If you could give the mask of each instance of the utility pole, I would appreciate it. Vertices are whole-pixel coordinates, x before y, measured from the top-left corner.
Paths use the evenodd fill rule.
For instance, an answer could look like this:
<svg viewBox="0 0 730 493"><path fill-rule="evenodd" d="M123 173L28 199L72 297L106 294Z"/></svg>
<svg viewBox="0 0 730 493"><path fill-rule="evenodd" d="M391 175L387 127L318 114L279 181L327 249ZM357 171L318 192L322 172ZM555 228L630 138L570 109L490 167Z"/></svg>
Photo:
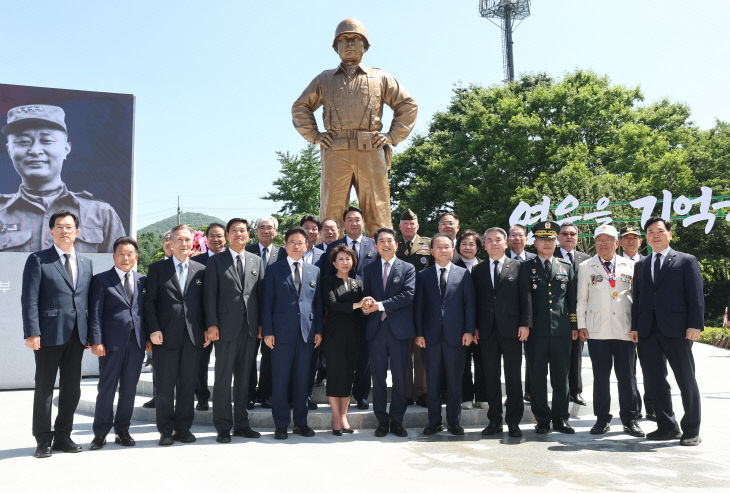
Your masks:
<svg viewBox="0 0 730 493"><path fill-rule="evenodd" d="M180 206L180 202L179 197L178 195L177 206L177 225L180 225L181 223L181 216L182 212Z"/></svg>

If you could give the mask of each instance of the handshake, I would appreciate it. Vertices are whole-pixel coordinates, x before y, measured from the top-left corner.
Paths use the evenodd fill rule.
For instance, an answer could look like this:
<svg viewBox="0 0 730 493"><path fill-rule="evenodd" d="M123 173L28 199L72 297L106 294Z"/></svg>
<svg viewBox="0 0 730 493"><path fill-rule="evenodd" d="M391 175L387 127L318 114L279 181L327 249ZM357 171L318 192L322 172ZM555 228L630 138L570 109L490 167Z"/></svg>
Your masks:
<svg viewBox="0 0 730 493"><path fill-rule="evenodd" d="M369 296L365 296L360 302L353 305L353 310L360 309L366 315L378 311L378 305L376 300Z"/></svg>

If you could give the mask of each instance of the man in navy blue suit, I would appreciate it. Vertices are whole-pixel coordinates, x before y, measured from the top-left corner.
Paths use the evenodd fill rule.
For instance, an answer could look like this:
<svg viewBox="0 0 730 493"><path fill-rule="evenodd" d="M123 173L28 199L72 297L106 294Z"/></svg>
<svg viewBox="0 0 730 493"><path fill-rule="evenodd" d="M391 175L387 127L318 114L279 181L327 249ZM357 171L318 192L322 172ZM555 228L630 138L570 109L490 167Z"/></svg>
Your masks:
<svg viewBox="0 0 730 493"><path fill-rule="evenodd" d="M460 424L462 384L465 361L465 347L472 343L475 326L475 297L473 284L468 269L452 264L451 259L455 250L453 240L445 234L439 232L431 240L430 245L435 264L419 272L416 277L415 318L416 334L415 343L424 350L423 355L427 378L428 424L422 432L428 436L443 430L442 424L439 375L444 367L447 383L447 430L454 435L463 435L464 431Z"/></svg>
<svg viewBox="0 0 730 493"><path fill-rule="evenodd" d="M80 452L82 448L70 439L74 413L80 397L81 363L84 349L88 343L87 330L87 307L89 288L93 272L92 262L75 251L74 242L79 232L79 220L73 213L64 210L54 213L49 219L49 229L54 242L54 246L29 255L24 268L21 299L24 337L26 346L34 352L36 365L33 413L33 433L38 444L33 456L40 458L51 457L52 449L67 452ZM55 380L60 368L58 411L53 432L51 428L52 399Z"/></svg>
<svg viewBox="0 0 730 493"><path fill-rule="evenodd" d="M364 273L365 267L376 260L378 255L374 240L363 235L365 225L362 211L356 207L350 206L345 211L343 218L346 237L329 244L328 249L343 243L355 251L358 259L357 267L350 272L351 277L362 280ZM359 409L368 409L368 400L371 384L371 373L367 341L364 336L360 342L360 349L353 386L352 395L356 402ZM324 271L323 276L336 274L333 264L329 262L324 262Z"/></svg>
<svg viewBox="0 0 730 493"><path fill-rule="evenodd" d="M658 429L645 435L650 440L669 440L680 438L680 445L693 446L700 444L700 395L695 376L695 367L692 351L693 341L697 341L704 326L704 303L702 277L698 263L694 256L673 250L669 246L672 236L670 222L659 217L652 217L645 224L647 241L652 250L652 255L636 262L634 269L632 316L632 331L638 331L639 341L639 356L652 400L655 404ZM666 363L668 359L679 387L685 413L681 421L681 434L673 412L670 386L666 379Z"/></svg>
<svg viewBox="0 0 730 493"><path fill-rule="evenodd" d="M285 236L286 259L270 265L265 274L263 282L261 316L264 343L272 350L272 413L275 425L275 439L286 439L292 407L294 416L294 433L307 437L314 436L314 431L307 425L307 396L312 350L320 345L322 338L322 304L320 292L320 270L315 266L303 261L302 257L307 248L307 235L302 227L292 227ZM291 406L289 399L290 393L292 398Z"/></svg>
<svg viewBox="0 0 730 493"><path fill-rule="evenodd" d="M410 264L401 260L396 257L397 244L394 230L387 228L379 228L375 234L376 247L380 256L380 261L370 263L364 271L363 286L366 302L362 309L367 316L365 331L365 337L369 351L373 385L373 405L374 413L379 423L375 431L375 437L384 437L389 431L399 437L407 437L407 431L401 424L407 407L406 376L409 340L415 336L415 330L413 316L413 305L415 294L415 268ZM390 410L386 413L387 397L387 386L386 379L389 362L392 379L392 389Z"/></svg>
<svg viewBox="0 0 730 493"><path fill-rule="evenodd" d="M173 258L152 263L148 269L145 298L143 303L145 324L152 344L156 383L156 423L160 435L159 446L171 446L175 440L188 444L197 440L190 430L194 417L194 393L201 348L211 342L203 342L204 315L203 310L203 286L205 266L197 262L190 261L188 256L193 247L193 231L189 225L178 225L171 230Z"/></svg>
<svg viewBox="0 0 730 493"><path fill-rule="evenodd" d="M108 271L95 275L92 279L89 298L89 331L93 354L99 357L99 380L93 426L94 438L89 446L91 450L99 450L106 444L106 436L113 426L116 434L115 443L125 446L135 446L135 441L128 432L133 410L137 384L146 349L151 348L143 321L143 302L146 277L132 270L139 257L137 241L129 237L121 237L115 240L113 257L115 265ZM119 396L115 416L113 406L117 386L119 386Z"/></svg>

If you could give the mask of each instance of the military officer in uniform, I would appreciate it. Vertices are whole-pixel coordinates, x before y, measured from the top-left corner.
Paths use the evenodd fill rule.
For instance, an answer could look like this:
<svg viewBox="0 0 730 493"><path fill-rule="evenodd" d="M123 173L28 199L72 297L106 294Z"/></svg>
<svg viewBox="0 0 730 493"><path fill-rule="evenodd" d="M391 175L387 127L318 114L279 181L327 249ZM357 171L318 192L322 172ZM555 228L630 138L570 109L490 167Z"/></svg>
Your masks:
<svg viewBox="0 0 730 493"><path fill-rule="evenodd" d="M569 401L568 376L572 340L577 339L576 306L577 284L572 264L567 260L553 256L558 232L558 223L547 221L535 224L532 229L538 256L522 263L520 275L528 276L531 287L533 321L526 345L527 357L531 374L531 409L537 421L535 429L538 434L549 433L551 420L555 431L571 434L575 431L568 423L569 413L568 409ZM547 390L548 365L552 389L552 409L548 407Z"/></svg>
<svg viewBox="0 0 730 493"><path fill-rule="evenodd" d="M293 125L307 141L320 145L322 155L321 196L320 217L339 218L348 206L351 188L353 184L370 233L382 227L392 228L388 175L392 153L391 147L406 139L415 124L417 113L417 104L391 74L379 69L366 67L361 62L363 54L369 47L367 32L364 25L356 19L346 19L337 26L332 46L343 62L335 69L324 71L315 78L292 105ZM393 109L393 118L389 132L383 133L382 115L384 103ZM324 132L320 132L314 114L320 106L324 106L323 113Z"/></svg>
<svg viewBox="0 0 730 493"><path fill-rule="evenodd" d="M410 209L406 209L401 216L399 224L400 235L396 252L396 257L414 266L417 273L425 269L435 262L430 250L430 238L418 236L419 225L417 215ZM427 407L426 393L427 394L425 369L422 358L421 350L412 339L409 346L408 364L406 376L406 392L409 405L416 402L423 407Z"/></svg>
<svg viewBox="0 0 730 493"><path fill-rule="evenodd" d="M6 148L15 169L21 179L21 185L16 193L0 194L0 251L11 252L30 252L46 249L53 245L53 240L46 225L54 211L67 210L80 219L80 230L74 246L79 253L112 252L115 239L126 235L121 221L115 210L107 203L94 198L88 191L71 192L61 178L63 164L71 149L63 109L57 106L37 104L15 107L8 112L6 125L1 130L7 138Z"/></svg>

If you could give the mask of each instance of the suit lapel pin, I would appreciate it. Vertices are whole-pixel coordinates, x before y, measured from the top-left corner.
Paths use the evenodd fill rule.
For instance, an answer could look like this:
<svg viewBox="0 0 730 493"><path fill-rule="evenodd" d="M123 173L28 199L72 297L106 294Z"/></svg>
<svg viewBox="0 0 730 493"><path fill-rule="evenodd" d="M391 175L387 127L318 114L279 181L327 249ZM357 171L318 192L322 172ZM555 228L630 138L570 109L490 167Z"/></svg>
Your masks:
<svg viewBox="0 0 730 493"><path fill-rule="evenodd" d="M366 255L366 258L372 258L373 254L372 252L368 252Z"/></svg>
<svg viewBox="0 0 730 493"><path fill-rule="evenodd" d="M393 277L393 283L398 284L396 283L400 283L401 279L400 276L397 276Z"/></svg>
<svg viewBox="0 0 730 493"><path fill-rule="evenodd" d="M201 285L203 284L201 280L200 279L196 279L195 281L197 285Z"/></svg>
<svg viewBox="0 0 730 493"><path fill-rule="evenodd" d="M256 270L252 270L250 274L253 276L257 276L258 272Z"/></svg>
<svg viewBox="0 0 730 493"><path fill-rule="evenodd" d="M596 277L596 281L598 282L602 282L603 280L603 276L601 275L597 275Z"/></svg>
<svg viewBox="0 0 730 493"><path fill-rule="evenodd" d="M316 285L316 281L313 280L309 282L310 286L314 288Z"/></svg>
<svg viewBox="0 0 730 493"><path fill-rule="evenodd" d="M143 288L142 290L142 294L146 294L146 288Z"/></svg>

